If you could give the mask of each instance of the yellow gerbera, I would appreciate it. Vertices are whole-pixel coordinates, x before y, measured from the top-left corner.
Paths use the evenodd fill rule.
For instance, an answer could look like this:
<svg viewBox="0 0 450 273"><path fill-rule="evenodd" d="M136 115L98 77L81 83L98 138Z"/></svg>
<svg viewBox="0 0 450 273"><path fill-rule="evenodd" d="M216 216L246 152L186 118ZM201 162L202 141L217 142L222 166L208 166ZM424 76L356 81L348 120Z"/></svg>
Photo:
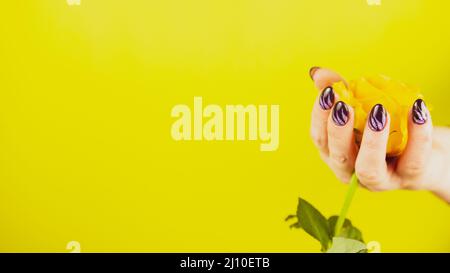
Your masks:
<svg viewBox="0 0 450 273"><path fill-rule="evenodd" d="M353 107L355 115L355 119L354 126L357 144L360 143L362 135L367 119L368 114L373 106L378 103L384 105L390 116L390 125L389 138L386 152L388 156L396 156L402 153L406 146L408 133L407 129L408 119L408 113L416 99L423 97L417 88L381 75L363 77L349 82L348 86L341 82L333 84L333 89L342 101Z"/></svg>

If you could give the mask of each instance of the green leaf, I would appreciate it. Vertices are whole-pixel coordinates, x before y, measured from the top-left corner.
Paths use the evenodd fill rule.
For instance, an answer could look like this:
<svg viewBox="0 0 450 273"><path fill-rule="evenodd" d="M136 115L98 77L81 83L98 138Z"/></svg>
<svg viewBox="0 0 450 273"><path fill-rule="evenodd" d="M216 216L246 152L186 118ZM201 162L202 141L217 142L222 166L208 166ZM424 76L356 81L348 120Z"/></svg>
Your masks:
<svg viewBox="0 0 450 273"><path fill-rule="evenodd" d="M291 215L293 214L289 215L285 218L285 221L288 221L297 217L296 215Z"/></svg>
<svg viewBox="0 0 450 273"><path fill-rule="evenodd" d="M289 226L291 228L301 228L301 226L299 222L298 223L297 215L288 215L285 219L285 221L288 221L292 219L297 219L297 222L294 223Z"/></svg>
<svg viewBox="0 0 450 273"><path fill-rule="evenodd" d="M297 216L299 225L309 234L320 242L322 246L322 251L327 250L331 242L331 233L327 219L315 208L309 203L300 197L299 200L297 210Z"/></svg>
<svg viewBox="0 0 450 273"><path fill-rule="evenodd" d="M332 245L327 251L327 253L362 253L366 251L366 245L363 243L359 241L351 239L340 237L333 237L332 244Z"/></svg>
<svg viewBox="0 0 450 273"><path fill-rule="evenodd" d="M349 219L345 219L343 226L341 230L340 234L333 234L334 232L336 223L338 219L338 216L331 216L328 220L329 227L332 232L332 236L341 237L351 239L353 239L361 242L364 243L364 242L361 231L358 228L354 227Z"/></svg>

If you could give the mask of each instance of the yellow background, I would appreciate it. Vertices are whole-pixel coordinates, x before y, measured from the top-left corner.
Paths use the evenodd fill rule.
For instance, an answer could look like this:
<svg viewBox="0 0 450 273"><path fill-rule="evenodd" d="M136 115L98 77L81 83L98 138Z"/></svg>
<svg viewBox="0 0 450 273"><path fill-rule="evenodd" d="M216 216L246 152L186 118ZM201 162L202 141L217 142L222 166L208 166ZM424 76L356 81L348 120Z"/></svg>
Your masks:
<svg viewBox="0 0 450 273"><path fill-rule="evenodd" d="M303 196L328 216L339 213L346 189L320 159L309 137L310 110L317 94L308 76L308 69L314 65L331 67L351 79L367 73L383 73L421 87L428 103L434 106L433 119L436 124L449 124L450 4L444 1L382 0L382 6L368 6L365 0L331 1L320 0L300 1L236 0L142 1L81 0L81 6L68 6L65 0L3 1L0 13L0 251L47 251L66 252L67 241L80 241L82 251L206 251L269 251L276 252L319 251L319 244L302 231L289 229L283 218L296 210L297 196ZM403 191L376 193L359 190L350 210L350 218L363 232L366 241L378 240L383 251L450 251L450 211L448 206L427 192L409 192ZM193 104L193 96L202 96L205 104L280 104L280 146L277 152L259 152L259 142L175 142L170 135L171 124L170 109L177 104Z"/></svg>

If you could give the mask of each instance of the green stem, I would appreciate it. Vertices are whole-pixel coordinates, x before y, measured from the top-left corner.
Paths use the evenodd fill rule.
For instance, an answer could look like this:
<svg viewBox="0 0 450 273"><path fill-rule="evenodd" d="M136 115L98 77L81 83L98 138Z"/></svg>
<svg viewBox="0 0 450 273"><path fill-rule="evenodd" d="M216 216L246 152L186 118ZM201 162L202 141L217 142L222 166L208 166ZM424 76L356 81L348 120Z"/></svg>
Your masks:
<svg viewBox="0 0 450 273"><path fill-rule="evenodd" d="M357 178L355 173L353 173L351 179L348 190L347 189L346 197L339 216L335 227L334 235L337 236L339 235L343 226L348 211L354 195L358 185L358 178Z"/></svg>

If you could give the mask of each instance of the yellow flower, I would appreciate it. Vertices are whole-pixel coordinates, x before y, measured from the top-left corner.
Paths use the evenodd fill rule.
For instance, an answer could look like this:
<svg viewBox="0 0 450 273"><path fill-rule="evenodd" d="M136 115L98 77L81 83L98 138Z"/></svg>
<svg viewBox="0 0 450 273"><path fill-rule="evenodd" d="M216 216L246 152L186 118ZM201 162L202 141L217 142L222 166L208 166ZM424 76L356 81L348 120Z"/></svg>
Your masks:
<svg viewBox="0 0 450 273"><path fill-rule="evenodd" d="M388 156L396 156L401 154L406 146L408 133L407 131L408 117L408 113L412 106L415 100L422 97L418 89L406 84L381 75L363 77L349 82L348 87L342 82L333 84L333 88L339 99L353 107L355 115L354 129L357 143L360 143L367 119L367 116L374 105L380 103L385 107L390 116L390 123L389 138L386 152Z"/></svg>

